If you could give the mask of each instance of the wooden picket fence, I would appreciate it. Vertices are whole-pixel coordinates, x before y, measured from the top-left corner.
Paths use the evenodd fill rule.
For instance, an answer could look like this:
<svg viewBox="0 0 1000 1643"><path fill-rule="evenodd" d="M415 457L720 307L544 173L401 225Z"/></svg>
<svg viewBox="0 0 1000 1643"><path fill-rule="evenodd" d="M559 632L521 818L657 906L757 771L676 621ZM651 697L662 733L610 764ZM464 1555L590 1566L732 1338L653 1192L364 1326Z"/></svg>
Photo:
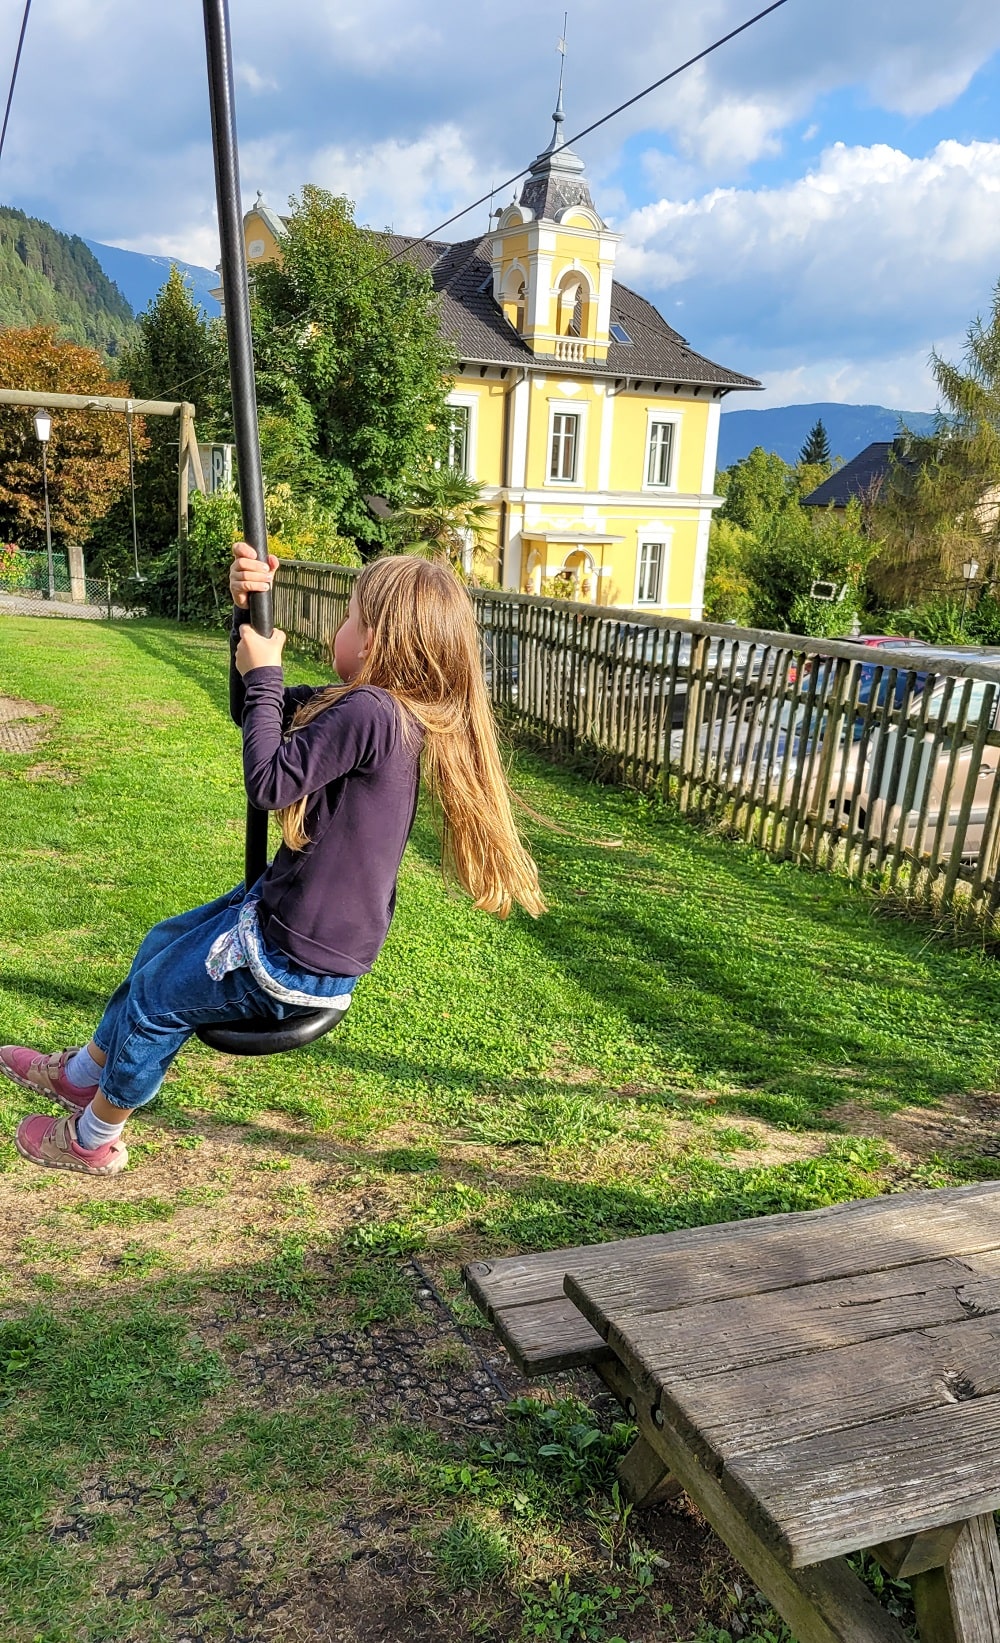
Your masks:
<svg viewBox="0 0 1000 1643"><path fill-rule="evenodd" d="M685 621L478 588L472 593L481 635L485 676L494 705L505 723L558 756L585 762L602 779L663 795L689 814L720 821L731 834L785 857L880 883L901 895L991 926L1000 918L1000 663L962 657L922 663L919 652ZM298 562L285 564L275 586L275 621L290 633L319 645L329 643L346 610L356 570Z"/></svg>

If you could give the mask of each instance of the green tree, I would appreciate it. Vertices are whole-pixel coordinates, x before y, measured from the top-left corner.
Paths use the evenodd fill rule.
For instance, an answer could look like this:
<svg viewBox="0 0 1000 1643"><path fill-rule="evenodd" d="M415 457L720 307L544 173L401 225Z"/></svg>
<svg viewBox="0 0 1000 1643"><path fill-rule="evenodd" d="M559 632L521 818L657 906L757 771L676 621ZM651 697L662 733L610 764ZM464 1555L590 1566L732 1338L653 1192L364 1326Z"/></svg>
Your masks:
<svg viewBox="0 0 1000 1643"><path fill-rule="evenodd" d="M718 515L746 530L757 534L787 507L794 493L794 471L776 454L757 446L744 458L718 475L717 486L725 501Z"/></svg>
<svg viewBox="0 0 1000 1643"><path fill-rule="evenodd" d="M355 226L350 202L310 185L294 200L281 245L281 259L255 272L253 306L259 397L263 412L277 421L275 478L285 478L294 465L300 485L336 516L342 533L375 546L386 538L364 499L375 494L397 508L443 450L447 425L446 396L455 356L439 330L438 305L429 276L404 257L391 260L383 239Z"/></svg>
<svg viewBox="0 0 1000 1643"><path fill-rule="evenodd" d="M823 466L830 468L831 458L828 437L822 419L818 419L812 428L799 454L799 464L806 466Z"/></svg>
<svg viewBox="0 0 1000 1643"><path fill-rule="evenodd" d="M175 266L155 299L139 318L134 339L123 351L122 364L135 398L191 401L195 406L197 435L202 440L211 437L228 406L228 376L224 350L218 329L204 323L180 270ZM177 530L178 423L170 417L148 418L149 449L135 467L136 505L140 570L147 575L152 563L174 553ZM131 506L126 494L108 516L94 538L92 561L99 570L124 571L132 565Z"/></svg>
<svg viewBox="0 0 1000 1643"><path fill-rule="evenodd" d="M718 487L725 499L711 531L706 580L706 608L715 619L730 620L768 629L830 634L848 631L861 603L865 571L877 544L866 532L860 505L852 504L845 513L803 508L800 496L816 484L815 469L791 468L777 455L757 446L747 457L719 476ZM815 581L831 582L844 593L835 601L815 600L809 592Z"/></svg>
<svg viewBox="0 0 1000 1643"><path fill-rule="evenodd" d="M31 328L40 325L57 327L61 336L95 348L114 360L134 332L134 316L128 301L104 273L94 255L80 238L63 234L47 223L13 208L0 206L0 327Z"/></svg>
<svg viewBox="0 0 1000 1643"><path fill-rule="evenodd" d="M121 414L83 410L52 412L51 438L46 451L51 527L57 544L85 542L93 522L105 515L127 488L128 466L125 424ZM128 384L108 378L107 358L96 350L56 337L54 327L0 330L0 388L114 397L128 395ZM20 546L44 544L44 498L42 456L29 408L0 407L0 533ZM133 430L140 454L146 442L142 418Z"/></svg>
<svg viewBox="0 0 1000 1643"><path fill-rule="evenodd" d="M897 444L877 508L879 533L884 542L874 574L881 592L896 600L920 601L933 593L962 594L962 561L973 559L980 565L980 583L1000 574L1000 281L993 290L988 317L977 316L968 329L961 364L952 364L933 351L930 362L940 398L934 432L921 438L907 432Z"/></svg>
<svg viewBox="0 0 1000 1643"><path fill-rule="evenodd" d="M444 560L461 575L475 578L476 558L482 558L487 534L494 521L493 511L481 500L481 487L458 469L443 466L429 470L410 485L403 502L395 512L389 524L389 540L402 551Z"/></svg>

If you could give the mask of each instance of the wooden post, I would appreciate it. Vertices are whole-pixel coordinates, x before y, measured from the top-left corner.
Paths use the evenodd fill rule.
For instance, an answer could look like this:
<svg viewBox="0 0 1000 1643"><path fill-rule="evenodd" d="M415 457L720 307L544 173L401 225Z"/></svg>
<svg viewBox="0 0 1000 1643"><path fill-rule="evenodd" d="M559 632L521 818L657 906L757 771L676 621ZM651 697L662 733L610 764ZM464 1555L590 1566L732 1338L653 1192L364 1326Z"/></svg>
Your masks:
<svg viewBox="0 0 1000 1643"><path fill-rule="evenodd" d="M190 447L194 438L194 406L188 402L181 402L178 412L179 424L178 447L178 514L177 619L181 620L184 588L184 565L185 549L189 533L189 506L188 471L190 456Z"/></svg>
<svg viewBox="0 0 1000 1643"><path fill-rule="evenodd" d="M67 548L70 582L70 596L73 603L82 604L86 602L85 571L83 552L79 545L70 543Z"/></svg>

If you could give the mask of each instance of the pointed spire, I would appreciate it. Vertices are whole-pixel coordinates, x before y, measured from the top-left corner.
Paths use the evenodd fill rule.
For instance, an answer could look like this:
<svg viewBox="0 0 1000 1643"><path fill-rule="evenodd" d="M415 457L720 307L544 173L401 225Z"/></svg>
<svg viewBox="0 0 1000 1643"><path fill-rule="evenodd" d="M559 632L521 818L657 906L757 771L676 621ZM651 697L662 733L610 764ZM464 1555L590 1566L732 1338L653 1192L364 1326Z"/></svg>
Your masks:
<svg viewBox="0 0 1000 1643"><path fill-rule="evenodd" d="M565 119L563 104L563 85L566 50L566 39L568 12L565 12L563 33L556 46L561 58L556 109L553 114L554 131L547 149L542 152L553 153L564 145L564 138L560 129Z"/></svg>
<svg viewBox="0 0 1000 1643"><path fill-rule="evenodd" d="M567 146L561 128L565 119L563 104L563 86L566 46L565 34L568 12L564 17L564 33L557 44L561 59L557 103L553 116L554 132L548 146L540 152L531 166L529 177L521 189L519 203L528 207L537 218L555 218L559 212L574 204L583 204L591 211L595 210L584 174L584 163L574 151Z"/></svg>

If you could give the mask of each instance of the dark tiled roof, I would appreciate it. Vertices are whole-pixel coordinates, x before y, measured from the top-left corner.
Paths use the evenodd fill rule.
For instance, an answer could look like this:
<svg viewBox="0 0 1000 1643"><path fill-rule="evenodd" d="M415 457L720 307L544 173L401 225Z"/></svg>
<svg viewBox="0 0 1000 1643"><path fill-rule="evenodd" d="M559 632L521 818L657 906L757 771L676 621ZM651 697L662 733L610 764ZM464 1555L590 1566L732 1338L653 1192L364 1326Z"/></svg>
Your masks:
<svg viewBox="0 0 1000 1643"><path fill-rule="evenodd" d="M827 506L846 507L849 501L860 496L875 496L881 488L890 465L890 453L895 449L896 461L906 461L901 441L881 441L872 443L802 499L803 506Z"/></svg>
<svg viewBox="0 0 1000 1643"><path fill-rule="evenodd" d="M429 272L442 301L442 328L455 346L461 360L470 363L515 366L543 365L546 370L577 376L586 374L725 388L758 389L761 385L757 380L729 370L695 353L649 302L617 281L613 282L611 319L621 324L633 339L631 345L611 341L606 364L577 365L533 353L508 323L493 297L490 237L451 244L427 241L408 242L405 236L387 235L380 236L391 254L404 254Z"/></svg>

